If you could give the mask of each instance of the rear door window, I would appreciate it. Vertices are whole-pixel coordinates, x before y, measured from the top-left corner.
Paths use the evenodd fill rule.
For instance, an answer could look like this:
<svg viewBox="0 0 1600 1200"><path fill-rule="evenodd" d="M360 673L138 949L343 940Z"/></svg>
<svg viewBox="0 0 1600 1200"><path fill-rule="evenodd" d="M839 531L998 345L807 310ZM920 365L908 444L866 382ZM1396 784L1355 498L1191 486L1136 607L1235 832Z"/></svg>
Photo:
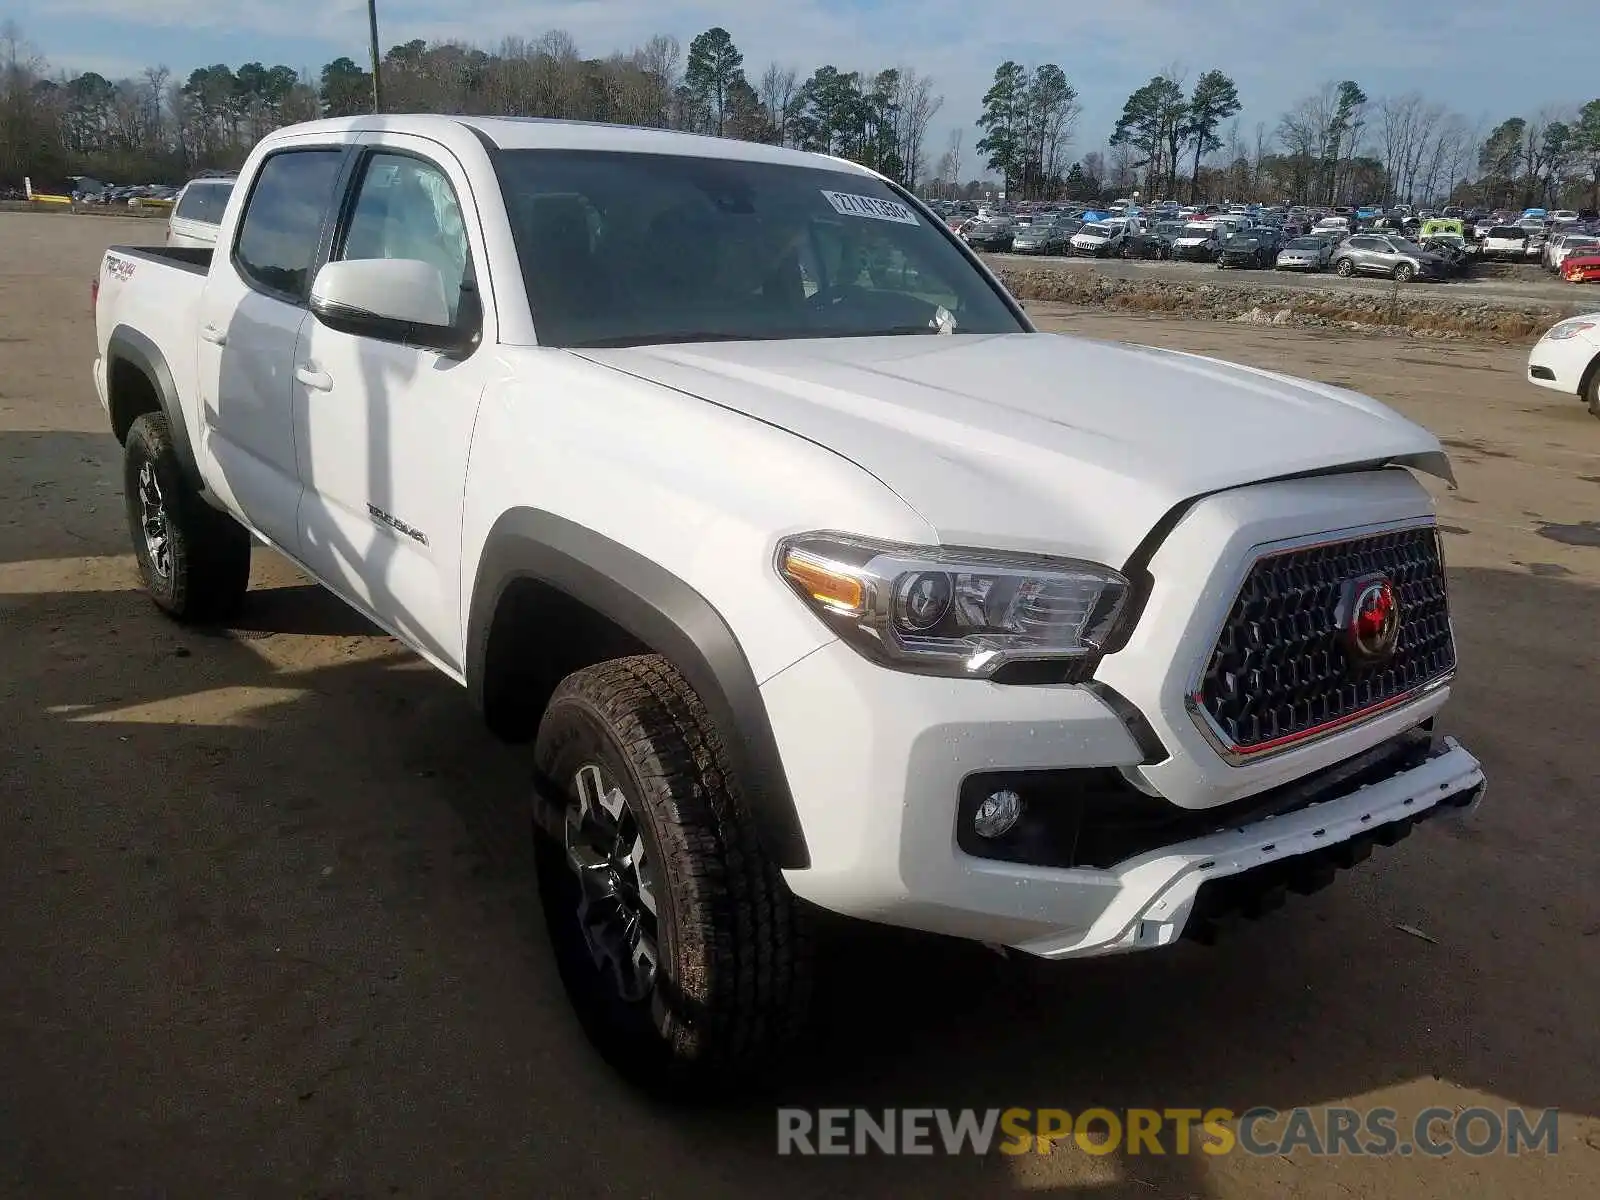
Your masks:
<svg viewBox="0 0 1600 1200"><path fill-rule="evenodd" d="M282 151L265 160L258 173L241 220L233 260L243 279L255 289L296 304L304 303L311 268L316 259L323 227L345 152L339 148Z"/></svg>

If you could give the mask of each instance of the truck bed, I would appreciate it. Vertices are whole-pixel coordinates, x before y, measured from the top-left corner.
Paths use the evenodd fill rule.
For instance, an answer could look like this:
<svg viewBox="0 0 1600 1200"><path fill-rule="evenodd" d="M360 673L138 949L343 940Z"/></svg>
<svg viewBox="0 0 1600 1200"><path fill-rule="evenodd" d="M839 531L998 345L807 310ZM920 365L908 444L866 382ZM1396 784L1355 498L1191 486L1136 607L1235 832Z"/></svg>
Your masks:
<svg viewBox="0 0 1600 1200"><path fill-rule="evenodd" d="M214 252L213 247L159 247L114 245L108 248L109 252L125 257L139 258L157 262L203 276L208 273Z"/></svg>

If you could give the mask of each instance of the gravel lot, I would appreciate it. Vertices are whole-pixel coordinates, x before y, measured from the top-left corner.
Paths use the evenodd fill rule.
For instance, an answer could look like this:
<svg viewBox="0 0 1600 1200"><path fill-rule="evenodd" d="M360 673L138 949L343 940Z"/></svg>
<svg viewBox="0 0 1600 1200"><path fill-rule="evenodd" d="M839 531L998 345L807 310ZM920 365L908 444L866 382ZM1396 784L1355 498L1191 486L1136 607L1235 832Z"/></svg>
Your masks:
<svg viewBox="0 0 1600 1200"><path fill-rule="evenodd" d="M527 873L519 764L479 730L460 692L262 551L253 601L238 627L206 634L173 627L138 594L120 503L118 456L93 397L87 283L105 243L153 238L145 221L0 214L0 1072L0 1194L20 1196L963 1196L1034 1192L1101 1197L1592 1197L1600 1193L1600 899L1594 881L1600 558L1600 421L1522 381L1522 350L1131 317L1032 305L1035 316L1057 330L1196 350L1364 389L1431 425L1454 450L1461 491L1442 494L1464 671L1447 724L1484 759L1493 786L1474 825L1432 825L1326 891L1219 945L1072 966L1008 962L969 946L853 929L830 935L825 957L834 975L807 1058L759 1100L696 1111L663 1110L622 1088L582 1044L547 956ZM1554 1157L1333 1159L1091 1156L1066 1147L1045 1158L778 1160L772 1104L860 1106L1248 1107L1328 1104L1561 1107L1560 1153Z"/></svg>

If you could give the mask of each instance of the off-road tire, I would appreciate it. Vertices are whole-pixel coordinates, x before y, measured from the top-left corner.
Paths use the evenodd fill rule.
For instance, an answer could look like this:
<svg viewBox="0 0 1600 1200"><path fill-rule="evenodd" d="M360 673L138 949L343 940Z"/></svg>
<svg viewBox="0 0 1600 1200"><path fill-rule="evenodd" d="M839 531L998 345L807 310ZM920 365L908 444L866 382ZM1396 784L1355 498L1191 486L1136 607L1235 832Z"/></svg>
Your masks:
<svg viewBox="0 0 1600 1200"><path fill-rule="evenodd" d="M185 474L176 453L166 416L150 412L135 419L124 442L124 500L131 539L143 585L157 607L184 624L221 621L237 612L247 592L250 568L251 541L249 533L229 516L207 504ZM142 478L148 465L158 486L166 534L165 571L160 570L144 530L144 510L141 503Z"/></svg>
<svg viewBox="0 0 1600 1200"><path fill-rule="evenodd" d="M1355 273L1354 263L1349 258L1341 258L1336 261L1335 266L1336 274L1342 278L1351 278Z"/></svg>
<svg viewBox="0 0 1600 1200"><path fill-rule="evenodd" d="M540 783L550 800L575 805L578 769L596 762L619 786L654 864L658 963L649 996L631 1002L596 963L577 918L579 887L563 845L536 823L536 861L541 902L560 974L588 1040L623 1076L655 1093L685 1098L740 1082L776 1057L801 1031L811 990L811 938L808 916L763 852L752 830L739 780L730 772L727 749L698 696L679 672L661 655L643 655L613 660L575 672L559 684L546 709L533 750Z"/></svg>

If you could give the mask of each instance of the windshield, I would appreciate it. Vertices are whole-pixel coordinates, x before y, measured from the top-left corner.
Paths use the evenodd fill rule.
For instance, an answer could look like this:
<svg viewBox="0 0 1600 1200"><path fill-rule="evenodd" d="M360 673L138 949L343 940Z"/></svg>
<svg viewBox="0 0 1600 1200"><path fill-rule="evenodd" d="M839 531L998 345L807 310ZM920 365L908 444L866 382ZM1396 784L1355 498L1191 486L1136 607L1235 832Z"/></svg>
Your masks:
<svg viewBox="0 0 1600 1200"><path fill-rule="evenodd" d="M1407 239L1393 237L1388 240L1396 250L1402 253L1413 254L1424 253L1422 247Z"/></svg>
<svg viewBox="0 0 1600 1200"><path fill-rule="evenodd" d="M1185 227L1182 237L1203 239L1211 237L1215 232L1214 228L1208 225L1192 224Z"/></svg>
<svg viewBox="0 0 1600 1200"><path fill-rule="evenodd" d="M1324 244L1321 240L1310 238L1296 238L1285 247L1290 250L1319 251Z"/></svg>
<svg viewBox="0 0 1600 1200"><path fill-rule="evenodd" d="M1505 226L1490 228L1488 236L1495 239L1503 239L1526 240L1526 230L1519 227Z"/></svg>
<svg viewBox="0 0 1600 1200"><path fill-rule="evenodd" d="M719 158L587 151L504 151L495 158L540 343L552 346L609 346L704 340L753 340L911 333L1012 333L1024 330L1014 313L950 238L875 178L851 172Z"/></svg>
<svg viewBox="0 0 1600 1200"><path fill-rule="evenodd" d="M1119 231L1120 226L1107 223L1093 223L1083 226L1080 232L1084 235L1107 238L1114 236Z"/></svg>

